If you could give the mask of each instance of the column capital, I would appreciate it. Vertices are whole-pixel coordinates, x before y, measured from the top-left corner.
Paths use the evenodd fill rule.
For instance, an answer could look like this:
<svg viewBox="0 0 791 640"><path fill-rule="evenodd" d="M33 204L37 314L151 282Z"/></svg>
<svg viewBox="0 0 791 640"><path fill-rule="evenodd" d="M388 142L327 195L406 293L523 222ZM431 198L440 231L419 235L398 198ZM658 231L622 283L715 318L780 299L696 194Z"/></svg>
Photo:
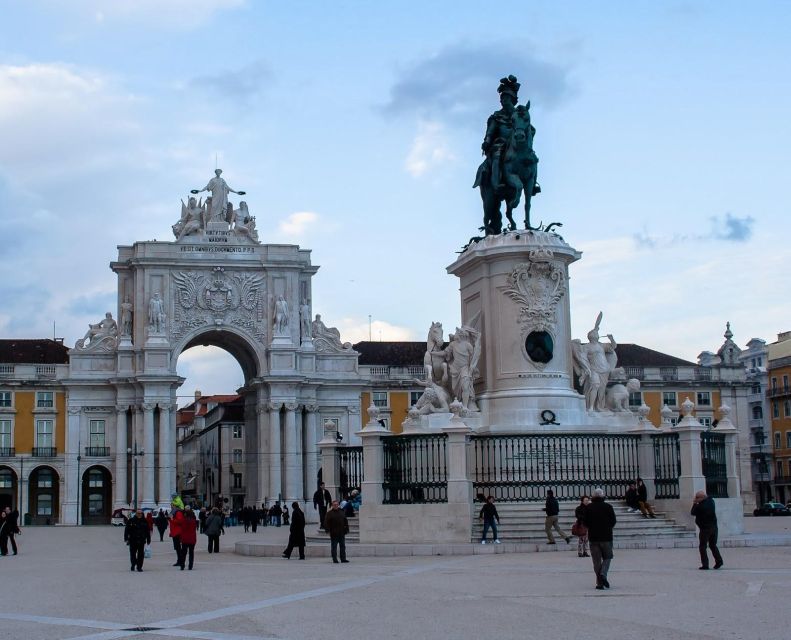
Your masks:
<svg viewBox="0 0 791 640"><path fill-rule="evenodd" d="M275 402L270 401L266 405L268 411L271 412L279 411L281 407L284 404L281 402Z"/></svg>
<svg viewBox="0 0 791 640"><path fill-rule="evenodd" d="M287 403L286 402L285 407L289 412L294 412L301 406L297 403Z"/></svg>
<svg viewBox="0 0 791 640"><path fill-rule="evenodd" d="M360 406L358 405L348 405L347 409L349 414L355 415L360 413Z"/></svg>
<svg viewBox="0 0 791 640"><path fill-rule="evenodd" d="M115 408L116 413L121 414L126 412L128 408L128 406L124 405L116 405Z"/></svg>
<svg viewBox="0 0 791 640"><path fill-rule="evenodd" d="M67 410L68 414L71 415L79 415L82 411L82 407L79 407L69 406Z"/></svg>
<svg viewBox="0 0 791 640"><path fill-rule="evenodd" d="M268 412L269 408L267 403L260 403L256 405L256 412L259 416Z"/></svg>
<svg viewBox="0 0 791 640"><path fill-rule="evenodd" d="M304 404L305 408L308 413L315 413L319 411L319 405L317 404Z"/></svg>
<svg viewBox="0 0 791 640"><path fill-rule="evenodd" d="M157 407L157 403L153 403L147 402L148 403L143 403L141 406L144 412L153 412L153 410Z"/></svg>

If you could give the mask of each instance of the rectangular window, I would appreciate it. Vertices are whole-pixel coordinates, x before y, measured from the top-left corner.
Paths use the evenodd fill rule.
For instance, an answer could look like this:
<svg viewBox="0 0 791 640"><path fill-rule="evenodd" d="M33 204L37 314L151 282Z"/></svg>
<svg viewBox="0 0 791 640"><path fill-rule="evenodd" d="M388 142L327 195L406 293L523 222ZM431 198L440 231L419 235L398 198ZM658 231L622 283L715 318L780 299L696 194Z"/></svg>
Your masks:
<svg viewBox="0 0 791 640"><path fill-rule="evenodd" d="M663 405L670 407L676 406L677 401L676 398L676 392L669 391L663 391Z"/></svg>
<svg viewBox="0 0 791 640"><path fill-rule="evenodd" d="M236 463L241 463L243 460L243 450L241 449L234 449L233 452L233 462Z"/></svg>
<svg viewBox="0 0 791 640"><path fill-rule="evenodd" d="M791 417L791 401L785 399L784 404L784 417Z"/></svg>
<svg viewBox="0 0 791 640"><path fill-rule="evenodd" d="M752 386L751 391L752 394L760 394L761 392L761 388L760 384L756 384Z"/></svg>
<svg viewBox="0 0 791 640"><path fill-rule="evenodd" d="M232 433L232 437L238 439L242 437L242 425L233 425Z"/></svg>
<svg viewBox="0 0 791 640"><path fill-rule="evenodd" d="M39 494L37 500L37 515L44 516L52 516L52 495L48 494Z"/></svg>
<svg viewBox="0 0 791 640"><path fill-rule="evenodd" d="M697 406L711 406L711 392L697 392Z"/></svg>
<svg viewBox="0 0 791 640"><path fill-rule="evenodd" d="M374 405L378 407L383 408L388 406L388 392L384 391L385 392L373 391L372 394L372 401Z"/></svg>
<svg viewBox="0 0 791 640"><path fill-rule="evenodd" d="M712 428L712 418L710 417L698 417L698 420L707 430Z"/></svg>
<svg viewBox="0 0 791 640"><path fill-rule="evenodd" d="M54 393L49 391L45 392L36 392L36 408L54 408Z"/></svg>
<svg viewBox="0 0 791 640"><path fill-rule="evenodd" d="M243 484L242 483L242 474L240 473L234 473L233 476L233 488L242 488Z"/></svg>
<svg viewBox="0 0 791 640"><path fill-rule="evenodd" d="M12 392L8 391L0 391L0 407L12 407Z"/></svg>
<svg viewBox="0 0 791 640"><path fill-rule="evenodd" d="M787 448L791 449L791 431L787 431L786 434L786 448Z"/></svg>
<svg viewBox="0 0 791 640"><path fill-rule="evenodd" d="M422 395L424 393L421 391L410 391L409 394L410 394L409 401L409 406L415 406Z"/></svg>
<svg viewBox="0 0 791 640"><path fill-rule="evenodd" d="M773 418L779 418L779 404L777 401L773 401L772 404L772 410Z"/></svg>
<svg viewBox="0 0 791 640"><path fill-rule="evenodd" d="M643 403L642 396L642 392L636 391L638 392L629 392L629 407L640 407Z"/></svg>
<svg viewBox="0 0 791 640"><path fill-rule="evenodd" d="M36 447L40 448L45 447L53 447L53 420L36 420Z"/></svg>
<svg viewBox="0 0 791 640"><path fill-rule="evenodd" d="M0 420L0 448L12 448L12 420Z"/></svg>
<svg viewBox="0 0 791 640"><path fill-rule="evenodd" d="M90 420L89 425L89 447L105 447L105 420Z"/></svg>
<svg viewBox="0 0 791 640"><path fill-rule="evenodd" d="M777 385L777 379L776 377L772 377L771 380L771 385L772 389L776 389Z"/></svg>
<svg viewBox="0 0 791 640"><path fill-rule="evenodd" d="M783 375L783 387L786 391L789 387L789 379L788 375Z"/></svg>
<svg viewBox="0 0 791 640"><path fill-rule="evenodd" d="M774 448L778 451L781 447L781 435L779 432L775 432L774 435Z"/></svg>

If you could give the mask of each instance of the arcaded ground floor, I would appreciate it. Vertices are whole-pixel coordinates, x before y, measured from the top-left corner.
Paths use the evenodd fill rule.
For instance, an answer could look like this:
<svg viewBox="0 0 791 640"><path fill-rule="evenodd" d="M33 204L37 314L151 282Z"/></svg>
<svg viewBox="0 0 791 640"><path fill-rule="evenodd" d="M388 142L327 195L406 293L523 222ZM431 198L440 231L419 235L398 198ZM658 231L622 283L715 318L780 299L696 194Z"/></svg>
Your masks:
<svg viewBox="0 0 791 640"><path fill-rule="evenodd" d="M221 538L221 553L209 556L200 538L193 572L175 569L171 542L153 542L153 557L145 562L143 573L131 573L120 527L26 528L19 539L20 555L0 558L0 639L201 638L223 640L258 638L337 640L345 638L525 638L529 637L605 639L788 639L787 597L791 586L791 547L781 546L723 549L725 565L721 571L700 571L696 549L616 550L608 591L595 591L590 561L563 545L551 553L416 557L355 557L353 547L349 548L350 563L334 565L328 558L291 559L242 557L232 553L234 542L252 537L237 527ZM791 518L749 519L748 528L759 535L791 535ZM285 544L288 530L267 528L256 535Z"/></svg>

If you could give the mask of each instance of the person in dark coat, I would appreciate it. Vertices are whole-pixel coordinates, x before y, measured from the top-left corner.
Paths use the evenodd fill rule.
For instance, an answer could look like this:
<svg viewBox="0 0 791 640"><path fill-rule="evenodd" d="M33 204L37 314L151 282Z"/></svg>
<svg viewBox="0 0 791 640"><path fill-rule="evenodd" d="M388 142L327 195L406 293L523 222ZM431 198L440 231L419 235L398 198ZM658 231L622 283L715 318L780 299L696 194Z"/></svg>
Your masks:
<svg viewBox="0 0 791 640"><path fill-rule="evenodd" d="M613 508L609 503L605 502L603 489L597 488L594 492L592 500L582 513L583 524L587 527L590 551L594 570L596 577L596 589L601 590L605 588L609 589L608 574L610 564L613 557L612 545L613 539L613 529L616 523L616 518Z"/></svg>
<svg viewBox="0 0 791 640"><path fill-rule="evenodd" d="M652 505L648 502L647 493L647 488L642 479L638 477L636 481L638 497L638 506L640 511L644 518L656 518Z"/></svg>
<svg viewBox="0 0 791 640"><path fill-rule="evenodd" d="M629 487L626 492L624 499L629 513L633 513L640 511L638 490L635 483L630 483Z"/></svg>
<svg viewBox="0 0 791 640"><path fill-rule="evenodd" d="M180 564L180 569L184 571L186 562L188 556L188 566L189 570L193 570L194 558L194 551L197 540L198 521L195 516L194 512L191 508L187 506L184 512L184 519L181 525L181 541Z"/></svg>
<svg viewBox="0 0 791 640"><path fill-rule="evenodd" d="M204 532L208 537L208 553L219 553L219 539L221 534L224 534L224 519L219 509L215 507L207 518L204 530Z"/></svg>
<svg viewBox="0 0 791 640"><path fill-rule="evenodd" d="M282 508L282 522L285 526L290 524L290 517L288 509L288 507L285 503Z"/></svg>
<svg viewBox="0 0 791 640"><path fill-rule="evenodd" d="M548 544L556 544L552 532L553 527L569 545L571 537L559 527L558 521L559 507L558 501L554 496L553 490L549 489L546 494L546 498L544 510L546 515L545 518L545 532L548 539Z"/></svg>
<svg viewBox="0 0 791 640"><path fill-rule="evenodd" d="M479 514L479 519L483 521L483 532L481 540L481 544L486 544L486 536L489 529L491 528L494 543L501 544L498 535L497 524L499 524L499 515L496 508L494 496L489 495Z"/></svg>
<svg viewBox="0 0 791 640"><path fill-rule="evenodd" d="M314 492L313 499L314 510L318 509L319 515L319 528L324 531L324 522L328 507L332 501L330 492L325 488L325 484L322 482L316 492Z"/></svg>
<svg viewBox="0 0 791 640"><path fill-rule="evenodd" d="M718 530L718 525L714 500L703 491L698 491L695 496L691 512L695 518L696 524L699 528L699 550L701 561L700 570L709 570L707 547L710 548L715 561L714 569L720 569L724 563L721 555L717 546Z"/></svg>
<svg viewBox="0 0 791 640"><path fill-rule="evenodd" d="M142 509L137 509L134 517L129 518L124 530L124 541L128 544L130 557L131 571L137 570L138 572L142 572L145 545L150 544L151 540L149 527L143 515Z"/></svg>
<svg viewBox="0 0 791 640"><path fill-rule="evenodd" d="M168 519L162 508L159 512L154 521L155 525L159 533L160 541L164 541L164 534L168 528Z"/></svg>
<svg viewBox="0 0 791 640"><path fill-rule="evenodd" d="M299 502L292 502L292 512L290 526L290 534L287 548L283 551L283 557L289 559L292 552L295 547L299 549L299 560L305 560L305 516L299 506Z"/></svg>
<svg viewBox="0 0 791 640"><path fill-rule="evenodd" d="M340 508L337 500L331 501L331 507L325 516L324 525L325 530L329 533L331 542L331 554L334 563L338 563L338 547L340 547L340 563L347 563L346 555L345 538L349 531L348 521L344 513Z"/></svg>

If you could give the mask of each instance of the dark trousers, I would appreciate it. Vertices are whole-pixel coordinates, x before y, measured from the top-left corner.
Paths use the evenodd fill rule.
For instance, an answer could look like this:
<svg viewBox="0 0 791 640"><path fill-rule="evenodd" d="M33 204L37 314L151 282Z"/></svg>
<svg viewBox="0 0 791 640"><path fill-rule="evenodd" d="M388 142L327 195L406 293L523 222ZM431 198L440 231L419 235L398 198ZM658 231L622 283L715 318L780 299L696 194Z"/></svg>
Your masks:
<svg viewBox="0 0 791 640"><path fill-rule="evenodd" d="M12 551L15 556L18 552L17 546L15 540L15 533L9 533L8 537L11 544Z"/></svg>
<svg viewBox="0 0 791 640"><path fill-rule="evenodd" d="M324 522L327 511L327 510L326 506L319 506L318 511L319 509L319 517L320 521L319 523L320 527L319 528L324 531Z"/></svg>
<svg viewBox="0 0 791 640"><path fill-rule="evenodd" d="M208 535L208 552L212 554L214 552L219 553L219 535Z"/></svg>
<svg viewBox="0 0 791 640"><path fill-rule="evenodd" d="M257 532L258 524L257 520L253 520L252 525L252 531L253 533Z"/></svg>
<svg viewBox="0 0 791 640"><path fill-rule="evenodd" d="M4 556L8 555L8 544L9 536L6 534L2 534L0 537L0 555Z"/></svg>
<svg viewBox="0 0 791 640"><path fill-rule="evenodd" d="M181 544L180 562L180 566L183 568L185 565L185 561L188 556L188 565L189 569L193 569L194 559L194 552L195 544Z"/></svg>
<svg viewBox="0 0 791 640"><path fill-rule="evenodd" d="M716 526L712 528L701 528L699 531L699 550L701 561L701 566L708 567L709 565L707 553L707 547L710 549L715 560L715 564L720 565L724 562L717 546L718 530Z"/></svg>
<svg viewBox="0 0 791 640"><path fill-rule="evenodd" d="M135 567L138 569L142 569L144 558L144 551L145 543L136 543L130 542L129 547L130 561L131 567Z"/></svg>
<svg viewBox="0 0 791 640"><path fill-rule="evenodd" d="M600 584L600 578L603 577L606 579L609 571L610 563L613 557L612 541L602 541L598 542L590 541L589 544L594 571L597 577L597 584Z"/></svg>
<svg viewBox="0 0 791 640"><path fill-rule="evenodd" d="M292 552L295 547L299 549L299 555L300 559L305 559L305 544L296 546L290 539L288 545L283 554L286 558L290 558ZM345 547L343 552L345 555Z"/></svg>
<svg viewBox="0 0 791 640"><path fill-rule="evenodd" d="M346 558L345 536L341 536L337 537L333 536L331 538L331 553L333 561L338 562L338 547L340 547L340 560L345 562Z"/></svg>
<svg viewBox="0 0 791 640"><path fill-rule="evenodd" d="M164 536L166 529L164 528L160 529L158 528L159 535L160 537L160 541L162 541L164 540Z"/></svg>

